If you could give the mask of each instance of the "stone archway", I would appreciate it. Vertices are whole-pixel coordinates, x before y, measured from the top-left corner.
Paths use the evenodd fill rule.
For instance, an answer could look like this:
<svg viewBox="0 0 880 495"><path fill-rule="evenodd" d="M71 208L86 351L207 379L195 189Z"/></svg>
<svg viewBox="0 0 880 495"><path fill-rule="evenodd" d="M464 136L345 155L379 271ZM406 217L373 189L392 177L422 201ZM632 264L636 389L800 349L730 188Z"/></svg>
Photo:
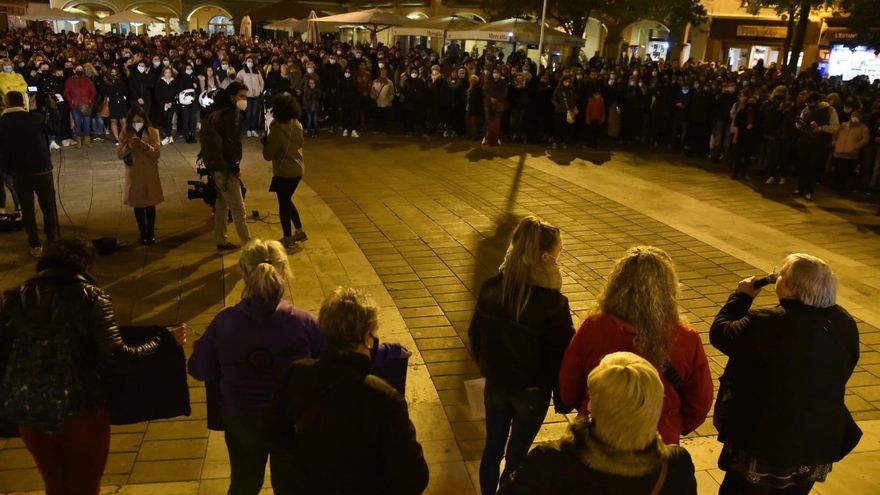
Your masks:
<svg viewBox="0 0 880 495"><path fill-rule="evenodd" d="M232 14L225 8L211 4L203 4L195 7L187 13L185 17L181 19L181 23L187 22L189 31L202 29L208 32L211 28L212 21L218 17L222 17L230 20L234 18Z"/></svg>

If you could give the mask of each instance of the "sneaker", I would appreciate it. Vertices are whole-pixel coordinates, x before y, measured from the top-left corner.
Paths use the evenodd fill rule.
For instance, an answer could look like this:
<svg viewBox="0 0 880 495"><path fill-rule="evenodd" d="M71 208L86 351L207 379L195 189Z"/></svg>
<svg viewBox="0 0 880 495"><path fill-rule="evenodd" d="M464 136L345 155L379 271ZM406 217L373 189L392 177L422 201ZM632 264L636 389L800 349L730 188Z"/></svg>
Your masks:
<svg viewBox="0 0 880 495"><path fill-rule="evenodd" d="M780 185L784 185L786 182L786 178L784 177L780 177L779 179L779 183Z"/></svg>
<svg viewBox="0 0 880 495"><path fill-rule="evenodd" d="M770 185L775 183L776 182L776 178L772 176L771 176L766 180L765 184L766 184Z"/></svg>
<svg viewBox="0 0 880 495"><path fill-rule="evenodd" d="M284 236L278 241L286 248L296 247L296 242L293 237L294 236Z"/></svg>
<svg viewBox="0 0 880 495"><path fill-rule="evenodd" d="M805 196L804 196L807 201L811 201L812 199L812 194L810 193L806 193Z"/></svg>
<svg viewBox="0 0 880 495"><path fill-rule="evenodd" d="M168 139L169 144L175 143L174 142L173 136L169 136Z"/></svg>
<svg viewBox="0 0 880 495"><path fill-rule="evenodd" d="M71 139L64 139L62 142L62 146L67 147L73 145L73 140Z"/></svg>
<svg viewBox="0 0 880 495"><path fill-rule="evenodd" d="M53 141L50 141L49 145L49 149L52 150L57 150L61 148L61 146L59 146L57 142Z"/></svg>
<svg viewBox="0 0 880 495"><path fill-rule="evenodd" d="M166 137L161 140L160 143L163 146L165 146L169 144L169 138Z"/></svg>
<svg viewBox="0 0 880 495"><path fill-rule="evenodd" d="M39 258L42 256L42 246L37 246L35 247L31 247L29 252L32 257Z"/></svg>
<svg viewBox="0 0 880 495"><path fill-rule="evenodd" d="M99 136L101 135L97 135L92 138L92 141L97 142L102 142L103 140L103 138Z"/></svg>
<svg viewBox="0 0 880 495"><path fill-rule="evenodd" d="M220 251L229 251L236 250L240 248L241 247L231 242L225 242L227 243L217 245L217 250Z"/></svg>
<svg viewBox="0 0 880 495"><path fill-rule="evenodd" d="M356 130L352 130L351 133L351 137L354 138L359 138L359 135Z"/></svg>
<svg viewBox="0 0 880 495"><path fill-rule="evenodd" d="M292 237L293 242L303 242L308 240L308 237L304 231L296 231Z"/></svg>
<svg viewBox="0 0 880 495"><path fill-rule="evenodd" d="M347 137L349 136L349 132L346 128L345 131L344 129L342 135L343 137Z"/></svg>

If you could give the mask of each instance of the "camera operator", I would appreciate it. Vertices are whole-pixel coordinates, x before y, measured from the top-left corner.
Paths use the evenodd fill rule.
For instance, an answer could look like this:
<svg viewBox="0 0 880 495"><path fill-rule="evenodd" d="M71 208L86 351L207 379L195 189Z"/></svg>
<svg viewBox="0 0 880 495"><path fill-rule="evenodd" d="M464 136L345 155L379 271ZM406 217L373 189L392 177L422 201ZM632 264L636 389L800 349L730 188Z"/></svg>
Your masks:
<svg viewBox="0 0 880 495"><path fill-rule="evenodd" d="M749 310L760 289L754 276L743 280L716 317L710 330L710 343L729 357L721 382L715 408L715 424L724 447L720 455L719 467L727 472L719 494L808 494L815 482L823 482L834 463L842 459L858 443L861 433L844 403L845 386L859 358L859 337L855 321L836 301L837 279L828 265L821 259L805 254L791 254L785 260L775 285L780 304L773 308Z"/></svg>
<svg viewBox="0 0 880 495"><path fill-rule="evenodd" d="M200 132L201 157L207 170L211 173L216 190L216 197L214 205L215 234L218 250L231 250L240 247L228 241L227 230L227 212L230 211L241 243L246 244L250 238L245 218L245 211L239 165L242 158L242 146L241 137L243 120L241 113L247 108L248 88L242 82L234 81L218 97L215 102L215 109L204 119Z"/></svg>

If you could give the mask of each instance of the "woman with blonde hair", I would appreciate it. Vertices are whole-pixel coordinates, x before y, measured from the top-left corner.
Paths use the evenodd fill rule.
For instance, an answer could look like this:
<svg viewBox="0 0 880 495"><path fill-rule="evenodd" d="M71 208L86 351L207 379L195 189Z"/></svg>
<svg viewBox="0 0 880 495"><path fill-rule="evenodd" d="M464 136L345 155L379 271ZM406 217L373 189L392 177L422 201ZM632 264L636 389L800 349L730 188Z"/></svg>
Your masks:
<svg viewBox="0 0 880 495"><path fill-rule="evenodd" d="M574 332L567 298L561 294L562 278L558 263L562 248L561 231L532 215L521 219L515 230L499 273L483 283L469 331L469 338L473 354L486 381L484 397L486 412L486 441L480 466L480 486L483 495L494 494L500 481L502 486L525 457L545 418L552 393L557 412L569 412L559 399L558 377L561 359ZM499 464L505 457L505 471L499 475Z"/></svg>
<svg viewBox="0 0 880 495"><path fill-rule="evenodd" d="M852 316L836 302L837 278L825 261L807 254L798 253L787 256L779 271L775 289L779 304L772 308L750 309L761 288L755 286L755 276L743 280L716 317L710 329L710 343L729 358L722 376L713 420L719 433L718 440L724 444L718 464L726 473L720 489L720 495L797 495L810 493L815 482L824 482L834 463L839 461L857 445L862 433L846 406L846 386L858 362L860 349L858 328Z"/></svg>
<svg viewBox="0 0 880 495"><path fill-rule="evenodd" d="M713 386L707 360L699 334L683 321L679 313L678 296L679 284L672 260L664 250L649 246L638 246L628 250L614 265L593 313L582 324L565 354L559 379L562 399L565 404L578 408L580 417L590 414L590 389L586 378L605 355L618 351L634 352L649 361L660 372L665 388L664 408L657 428L667 444L679 444L680 436L694 430L704 421L712 404Z"/></svg>
<svg viewBox="0 0 880 495"><path fill-rule="evenodd" d="M290 464L290 452L273 441L268 422L272 398L288 365L297 359L318 357L323 353L324 345L316 318L306 311L295 307L283 298L290 270L285 248L276 241L253 239L243 248L239 264L244 283L241 301L233 307L223 309L210 324L202 337L196 342L188 365L190 374L200 381L219 381L221 400L221 414L231 466L230 494L259 494L264 481L265 465L269 459L272 483L277 493L294 493L287 480L286 472Z"/></svg>
<svg viewBox="0 0 880 495"><path fill-rule="evenodd" d="M579 417L570 426L566 434L557 442L536 446L500 493L506 495L541 493L547 495L575 493L589 495L607 494L696 495L697 491L694 466L687 450L677 446L666 445L656 429L664 401L664 387L656 368L646 360L630 352L616 352L605 356L587 378L591 392L591 413L589 418Z"/></svg>

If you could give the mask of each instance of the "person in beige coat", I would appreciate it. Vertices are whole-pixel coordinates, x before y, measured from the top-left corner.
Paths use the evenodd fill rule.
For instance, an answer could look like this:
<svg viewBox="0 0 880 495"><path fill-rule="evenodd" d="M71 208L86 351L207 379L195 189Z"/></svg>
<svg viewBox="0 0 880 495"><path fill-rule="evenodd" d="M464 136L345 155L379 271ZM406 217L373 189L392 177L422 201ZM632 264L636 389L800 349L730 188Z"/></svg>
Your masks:
<svg viewBox="0 0 880 495"><path fill-rule="evenodd" d="M849 120L841 125L833 135L834 155L834 186L839 189L844 189L852 176L860 158L861 150L870 142L870 130L862 121L862 110L853 110Z"/></svg>
<svg viewBox="0 0 880 495"><path fill-rule="evenodd" d="M155 229L156 205L164 200L158 168L158 162L160 155L160 144L159 131L151 126L144 110L140 108L131 108L126 121L126 126L121 135L117 149L117 155L125 164L124 203L134 208L142 244L155 244Z"/></svg>

